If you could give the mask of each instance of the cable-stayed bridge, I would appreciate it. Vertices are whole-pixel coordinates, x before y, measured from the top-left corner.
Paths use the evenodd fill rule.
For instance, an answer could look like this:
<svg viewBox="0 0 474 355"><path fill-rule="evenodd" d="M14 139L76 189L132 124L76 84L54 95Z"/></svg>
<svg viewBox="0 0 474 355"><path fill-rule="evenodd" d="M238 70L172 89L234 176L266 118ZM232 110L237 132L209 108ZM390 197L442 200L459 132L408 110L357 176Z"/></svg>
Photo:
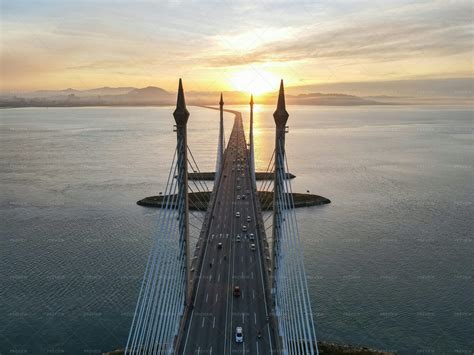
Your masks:
<svg viewBox="0 0 474 355"><path fill-rule="evenodd" d="M235 120L227 146L225 146L223 120L224 102L221 94L220 115L215 180L210 196L203 201L207 187L203 181L188 179L188 169L199 173L199 168L187 144L187 123L190 115L186 107L183 87L180 79L176 109L174 114L177 142L159 215L159 229L156 233L147 264L125 350L127 354L318 354L314 321L311 310L293 197L285 148L288 114L286 110L283 81L281 85L274 117L276 128L275 149L266 171L274 178L262 181L258 196L255 168L253 128L253 97L250 102L249 140L247 145L241 114L233 110ZM190 228L200 228L198 240L194 251L190 247ZM196 217L194 210L201 209L207 206L204 217ZM272 211L264 217L262 210L267 210L270 205ZM203 225L196 227L196 220Z"/></svg>

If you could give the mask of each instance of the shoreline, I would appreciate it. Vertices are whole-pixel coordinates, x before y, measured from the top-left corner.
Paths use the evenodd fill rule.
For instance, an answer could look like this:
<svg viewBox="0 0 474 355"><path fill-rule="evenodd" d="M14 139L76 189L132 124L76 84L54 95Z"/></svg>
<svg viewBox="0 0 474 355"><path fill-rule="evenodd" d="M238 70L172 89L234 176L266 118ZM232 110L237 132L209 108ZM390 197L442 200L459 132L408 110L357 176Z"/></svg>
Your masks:
<svg viewBox="0 0 474 355"><path fill-rule="evenodd" d="M361 346L346 344L341 344L332 342L324 341L318 341L318 346L319 354L330 355L394 355L394 353ZM102 355L125 355L125 349L117 349L112 351L102 353Z"/></svg>

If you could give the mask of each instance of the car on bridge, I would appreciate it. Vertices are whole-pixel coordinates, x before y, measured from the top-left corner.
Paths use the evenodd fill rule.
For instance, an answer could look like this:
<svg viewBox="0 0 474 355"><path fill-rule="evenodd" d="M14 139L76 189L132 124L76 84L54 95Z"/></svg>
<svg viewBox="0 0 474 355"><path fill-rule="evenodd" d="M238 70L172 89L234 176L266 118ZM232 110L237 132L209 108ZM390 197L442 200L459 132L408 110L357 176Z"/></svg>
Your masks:
<svg viewBox="0 0 474 355"><path fill-rule="evenodd" d="M251 250L254 251L256 250L255 244L251 244L250 247Z"/></svg>
<svg viewBox="0 0 474 355"><path fill-rule="evenodd" d="M241 241L241 237L238 233L236 236L236 241L239 242Z"/></svg>
<svg viewBox="0 0 474 355"><path fill-rule="evenodd" d="M217 245L217 249L222 249L223 244L221 243L223 242L219 242Z"/></svg>
<svg viewBox="0 0 474 355"><path fill-rule="evenodd" d="M242 225L242 231L245 232L247 231L247 226L246 225Z"/></svg>
<svg viewBox="0 0 474 355"><path fill-rule="evenodd" d="M240 288L239 286L235 286L234 289L233 293L234 297L240 297L241 291L240 293Z"/></svg>
<svg viewBox="0 0 474 355"><path fill-rule="evenodd" d="M251 222L251 216L247 216L247 222Z"/></svg>
<svg viewBox="0 0 474 355"><path fill-rule="evenodd" d="M249 239L252 241L256 240L255 239L254 234L252 233L249 234Z"/></svg>
<svg viewBox="0 0 474 355"><path fill-rule="evenodd" d="M243 343L243 336L242 327L236 327L236 332L235 339L236 343Z"/></svg>
<svg viewBox="0 0 474 355"><path fill-rule="evenodd" d="M238 217L240 217L240 212L236 212L235 216Z"/></svg>

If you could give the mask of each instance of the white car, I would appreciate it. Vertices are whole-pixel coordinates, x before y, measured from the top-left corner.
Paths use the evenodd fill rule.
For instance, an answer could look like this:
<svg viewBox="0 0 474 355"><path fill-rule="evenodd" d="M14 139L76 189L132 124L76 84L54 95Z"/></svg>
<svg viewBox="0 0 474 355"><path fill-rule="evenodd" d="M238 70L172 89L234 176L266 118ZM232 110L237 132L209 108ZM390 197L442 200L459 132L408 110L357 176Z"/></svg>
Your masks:
<svg viewBox="0 0 474 355"><path fill-rule="evenodd" d="M236 242L240 242L241 241L241 237L238 233L236 236Z"/></svg>
<svg viewBox="0 0 474 355"><path fill-rule="evenodd" d="M249 239L252 241L254 241L255 238L253 233L250 233L249 235Z"/></svg>
<svg viewBox="0 0 474 355"><path fill-rule="evenodd" d="M251 216L247 216L247 222L251 222Z"/></svg>
<svg viewBox="0 0 474 355"><path fill-rule="evenodd" d="M242 327L236 327L236 331L235 338L236 343L243 343L243 336Z"/></svg>
<svg viewBox="0 0 474 355"><path fill-rule="evenodd" d="M242 225L242 231L245 232L247 231L247 226L246 225Z"/></svg>
<svg viewBox="0 0 474 355"><path fill-rule="evenodd" d="M236 212L235 216L238 217L240 217L240 212Z"/></svg>
<svg viewBox="0 0 474 355"><path fill-rule="evenodd" d="M255 251L256 247L255 248L255 244L251 244L250 247L251 250L254 251Z"/></svg>
<svg viewBox="0 0 474 355"><path fill-rule="evenodd" d="M237 195L237 200L240 200L240 195Z"/></svg>

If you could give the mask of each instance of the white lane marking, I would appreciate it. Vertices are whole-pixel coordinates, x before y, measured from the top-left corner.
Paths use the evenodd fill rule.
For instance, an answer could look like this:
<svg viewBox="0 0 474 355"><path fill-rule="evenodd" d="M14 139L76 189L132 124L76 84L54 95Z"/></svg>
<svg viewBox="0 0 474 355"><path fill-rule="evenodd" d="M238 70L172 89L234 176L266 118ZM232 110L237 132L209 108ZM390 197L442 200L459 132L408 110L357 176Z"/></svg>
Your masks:
<svg viewBox="0 0 474 355"><path fill-rule="evenodd" d="M213 328L215 328L215 315L213 318Z"/></svg>
<svg viewBox="0 0 474 355"><path fill-rule="evenodd" d="M184 346L184 349L186 349L188 339L190 330L191 328L192 321L193 319L194 311L193 309L191 315L190 319L190 323L188 329Z"/></svg>
<svg viewBox="0 0 474 355"><path fill-rule="evenodd" d="M245 317L243 312L242 314L242 322L244 325L245 321Z"/></svg>
<svg viewBox="0 0 474 355"><path fill-rule="evenodd" d="M210 351L210 355L212 355L212 352L213 350L211 345Z"/></svg>
<svg viewBox="0 0 474 355"><path fill-rule="evenodd" d="M252 292L253 296L253 299L255 299L255 291L253 288Z"/></svg>
<svg viewBox="0 0 474 355"><path fill-rule="evenodd" d="M256 343L256 349L257 355L259 354L258 340Z"/></svg>
<svg viewBox="0 0 474 355"><path fill-rule="evenodd" d="M198 354L200 354L200 347L198 347Z"/></svg>
<svg viewBox="0 0 474 355"><path fill-rule="evenodd" d="M208 294L206 294L205 302L207 303L208 301Z"/></svg>
<svg viewBox="0 0 474 355"><path fill-rule="evenodd" d="M243 271L241 275L242 279L244 278L244 274Z"/></svg>
<svg viewBox="0 0 474 355"><path fill-rule="evenodd" d="M255 311L254 313L254 321L256 325L257 323L257 319Z"/></svg>
<svg viewBox="0 0 474 355"><path fill-rule="evenodd" d="M216 304L218 299L218 294L216 294L215 301Z"/></svg>
<svg viewBox="0 0 474 355"><path fill-rule="evenodd" d="M250 257L250 261L252 264L253 259L251 255Z"/></svg>
<svg viewBox="0 0 474 355"><path fill-rule="evenodd" d="M203 316L202 323L201 327L203 328L204 327L205 319Z"/></svg>
<svg viewBox="0 0 474 355"><path fill-rule="evenodd" d="M241 294L242 300L244 297L244 292L242 290Z"/></svg>
<svg viewBox="0 0 474 355"><path fill-rule="evenodd" d="M190 321L188 328L188 332L187 333L185 342L184 347L184 354L186 351L186 349L190 331L193 319L194 311L193 309L192 311ZM205 260L207 253L207 248L209 243L207 243L205 244L204 257L203 255L204 260ZM202 277L199 277L198 283L197 286L197 293L199 293L201 278ZM214 219L211 219L209 230L213 230L212 229L214 223ZM201 266L200 272L200 276L201 276L202 276L203 266ZM194 299L193 306L195 306L195 301Z"/></svg>
<svg viewBox="0 0 474 355"><path fill-rule="evenodd" d="M254 278L254 274L252 270L251 275L252 280Z"/></svg>
<svg viewBox="0 0 474 355"><path fill-rule="evenodd" d="M220 278L221 276L219 272L218 276L218 280L216 281L220 282Z"/></svg>

